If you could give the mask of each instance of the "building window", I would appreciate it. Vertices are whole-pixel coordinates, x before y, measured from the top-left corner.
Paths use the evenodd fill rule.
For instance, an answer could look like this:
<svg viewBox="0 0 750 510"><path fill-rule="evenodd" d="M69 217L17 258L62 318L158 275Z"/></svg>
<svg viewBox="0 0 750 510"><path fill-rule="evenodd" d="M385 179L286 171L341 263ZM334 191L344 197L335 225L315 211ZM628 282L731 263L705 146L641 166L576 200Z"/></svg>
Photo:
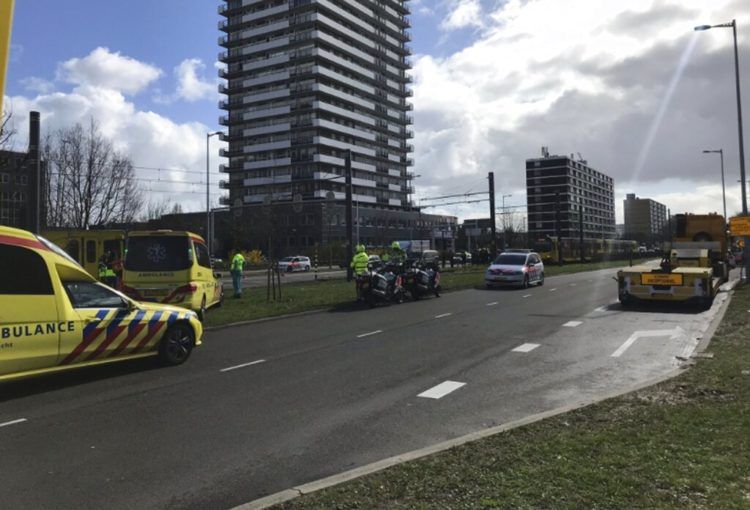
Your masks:
<svg viewBox="0 0 750 510"><path fill-rule="evenodd" d="M4 184L9 182L9 174L7 173L0 173L0 183L2 183Z"/></svg>

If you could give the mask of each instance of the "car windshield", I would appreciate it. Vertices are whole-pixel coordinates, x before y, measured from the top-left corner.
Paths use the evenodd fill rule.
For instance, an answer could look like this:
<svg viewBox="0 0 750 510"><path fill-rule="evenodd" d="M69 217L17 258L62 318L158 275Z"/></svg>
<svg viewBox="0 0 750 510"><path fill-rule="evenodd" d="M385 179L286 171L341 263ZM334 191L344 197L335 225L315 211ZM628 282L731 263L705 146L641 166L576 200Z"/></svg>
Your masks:
<svg viewBox="0 0 750 510"><path fill-rule="evenodd" d="M294 257L285 257L280 260L280 262L292 262L294 259Z"/></svg>
<svg viewBox="0 0 750 510"><path fill-rule="evenodd" d="M186 236L164 235L166 236L133 236L128 239L124 266L126 270L148 272L155 271L175 271L188 269L192 264L193 259L188 237Z"/></svg>
<svg viewBox="0 0 750 510"><path fill-rule="evenodd" d="M512 254L504 253L497 257L493 263L497 265L524 265L526 261L526 254Z"/></svg>

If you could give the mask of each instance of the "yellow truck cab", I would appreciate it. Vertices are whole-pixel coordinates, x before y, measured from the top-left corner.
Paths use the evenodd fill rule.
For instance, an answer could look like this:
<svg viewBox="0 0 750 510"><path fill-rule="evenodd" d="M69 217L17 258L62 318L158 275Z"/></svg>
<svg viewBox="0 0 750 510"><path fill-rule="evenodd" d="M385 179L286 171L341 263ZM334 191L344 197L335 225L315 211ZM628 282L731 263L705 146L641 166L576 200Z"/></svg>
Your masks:
<svg viewBox="0 0 750 510"><path fill-rule="evenodd" d="M44 238L22 230L0 226L0 266L3 270L0 280L0 381L16 378L129 359L158 355L164 363L172 365L182 364L188 358L193 347L201 343L202 326L195 313L176 307L138 303L113 289L98 282L62 249Z"/></svg>
<svg viewBox="0 0 750 510"><path fill-rule="evenodd" d="M204 321L207 309L221 304L223 297L222 285L218 275L213 272L210 256L204 240L198 235L183 231L159 230L155 231L133 231L128 234L123 268L122 287L123 292L134 300L158 302L184 307L197 312L200 319Z"/></svg>

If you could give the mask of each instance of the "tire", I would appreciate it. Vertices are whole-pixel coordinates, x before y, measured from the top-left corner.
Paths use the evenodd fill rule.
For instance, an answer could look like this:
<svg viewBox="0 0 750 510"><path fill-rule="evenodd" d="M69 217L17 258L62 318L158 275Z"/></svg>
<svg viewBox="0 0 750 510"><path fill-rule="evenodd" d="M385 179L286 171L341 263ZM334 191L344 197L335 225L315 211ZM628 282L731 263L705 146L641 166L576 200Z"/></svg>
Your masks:
<svg viewBox="0 0 750 510"><path fill-rule="evenodd" d="M524 276L524 278L523 282L521 286L522 289L528 289L529 287L529 279L528 274Z"/></svg>
<svg viewBox="0 0 750 510"><path fill-rule="evenodd" d="M292 273L293 272L293 268L291 266L287 266L286 272L288 273Z"/></svg>
<svg viewBox="0 0 750 510"><path fill-rule="evenodd" d="M206 317L207 310L206 305L206 296L204 295L201 302L200 308L198 312L198 317L201 322L204 322Z"/></svg>
<svg viewBox="0 0 750 510"><path fill-rule="evenodd" d="M176 323L169 328L165 333L159 345L159 358L162 363L169 366L175 366L184 363L189 357L195 344L195 336L191 327L185 323Z"/></svg>
<svg viewBox="0 0 750 510"><path fill-rule="evenodd" d="M309 272L311 269L311 267L310 266L306 266L304 270L305 272Z"/></svg>
<svg viewBox="0 0 750 510"><path fill-rule="evenodd" d="M544 284L544 279L545 277L543 272L542 271L541 277L538 283L538 286L543 286Z"/></svg>

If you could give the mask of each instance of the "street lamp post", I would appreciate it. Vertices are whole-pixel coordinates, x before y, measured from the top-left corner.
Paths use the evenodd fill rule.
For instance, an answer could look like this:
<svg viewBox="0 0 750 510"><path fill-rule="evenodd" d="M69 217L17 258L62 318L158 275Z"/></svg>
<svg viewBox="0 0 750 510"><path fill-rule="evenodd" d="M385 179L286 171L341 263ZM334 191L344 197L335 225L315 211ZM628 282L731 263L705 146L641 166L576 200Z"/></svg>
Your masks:
<svg viewBox="0 0 750 510"><path fill-rule="evenodd" d="M717 153L720 155L721 167L722 185L723 207L723 211L725 222L728 222L726 207L725 182L724 170L723 149L718 149L716 150L705 150L701 151L705 154L710 153Z"/></svg>
<svg viewBox="0 0 750 510"><path fill-rule="evenodd" d="M507 249L506 248L506 228L507 230L506 220L505 197L512 197L512 194L505 194L501 196L502 204L502 230L503 228L502 238L503 250Z"/></svg>
<svg viewBox="0 0 750 510"><path fill-rule="evenodd" d="M209 256L213 256L212 247L211 219L210 202L210 175L209 156L210 158L209 141L210 137L221 135L223 132L217 131L218 132L207 133L206 136L206 239Z"/></svg>
<svg viewBox="0 0 750 510"><path fill-rule="evenodd" d="M713 28L727 28L731 27L733 31L734 44L735 77L738 125L739 147L742 206L743 216L748 214L746 190L745 184L746 180L744 151L743 130L741 102L740 85L740 79L738 59L738 48L737 39L736 20L733 19L731 22L714 25L701 25L693 28L697 31L704 31Z"/></svg>

